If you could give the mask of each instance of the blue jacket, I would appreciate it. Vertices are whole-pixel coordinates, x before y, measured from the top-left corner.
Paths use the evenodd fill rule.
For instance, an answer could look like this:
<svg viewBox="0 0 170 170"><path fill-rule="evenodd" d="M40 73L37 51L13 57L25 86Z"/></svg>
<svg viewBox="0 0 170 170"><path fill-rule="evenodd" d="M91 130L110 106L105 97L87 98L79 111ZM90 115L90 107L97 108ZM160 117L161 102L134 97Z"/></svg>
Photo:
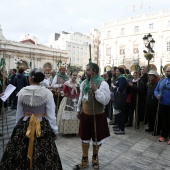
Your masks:
<svg viewBox="0 0 170 170"><path fill-rule="evenodd" d="M124 97L126 98L127 96L126 90L127 86L127 79L123 77L122 78L118 78L114 83L114 86L115 84L116 88L114 88L114 94L117 90L117 88L119 92L122 92Z"/></svg>
<svg viewBox="0 0 170 170"><path fill-rule="evenodd" d="M154 92L155 97L159 94L161 95L160 104L165 105L169 105L170 107L170 78L165 78L161 80L160 80L157 85Z"/></svg>

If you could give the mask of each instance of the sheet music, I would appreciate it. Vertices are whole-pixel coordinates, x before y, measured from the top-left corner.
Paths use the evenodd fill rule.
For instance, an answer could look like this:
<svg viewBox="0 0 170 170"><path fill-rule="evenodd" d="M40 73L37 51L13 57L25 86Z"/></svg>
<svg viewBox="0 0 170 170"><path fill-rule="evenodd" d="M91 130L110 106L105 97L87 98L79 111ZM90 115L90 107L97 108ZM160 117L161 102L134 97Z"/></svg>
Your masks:
<svg viewBox="0 0 170 170"><path fill-rule="evenodd" d="M5 102L12 93L16 88L16 87L11 84L9 84L3 93L5 94L1 97L0 98Z"/></svg>

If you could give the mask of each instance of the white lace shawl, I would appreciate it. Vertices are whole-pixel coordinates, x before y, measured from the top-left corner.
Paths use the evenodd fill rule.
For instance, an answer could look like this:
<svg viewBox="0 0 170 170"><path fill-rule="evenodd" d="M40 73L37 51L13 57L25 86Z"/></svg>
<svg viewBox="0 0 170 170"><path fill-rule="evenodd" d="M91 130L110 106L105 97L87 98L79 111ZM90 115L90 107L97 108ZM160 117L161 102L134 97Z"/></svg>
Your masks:
<svg viewBox="0 0 170 170"><path fill-rule="evenodd" d="M32 86L29 86L25 87L21 90L20 91L17 95L18 96L18 100L22 102L23 104L33 107L39 106L46 103L50 98L52 95L51 96L51 91L43 87L37 87L39 88L35 87L35 88Z"/></svg>
<svg viewBox="0 0 170 170"><path fill-rule="evenodd" d="M76 80L74 84L71 80L71 79L67 81L65 83L63 83L72 89L71 91L71 95L73 95L74 91L75 91L77 95L77 87L81 86L80 85Z"/></svg>

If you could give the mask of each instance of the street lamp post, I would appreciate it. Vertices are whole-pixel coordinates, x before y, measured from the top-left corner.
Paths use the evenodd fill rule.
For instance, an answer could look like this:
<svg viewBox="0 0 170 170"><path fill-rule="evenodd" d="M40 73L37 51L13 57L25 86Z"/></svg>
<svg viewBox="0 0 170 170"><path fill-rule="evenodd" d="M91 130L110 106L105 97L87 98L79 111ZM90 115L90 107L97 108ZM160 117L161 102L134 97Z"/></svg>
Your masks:
<svg viewBox="0 0 170 170"><path fill-rule="evenodd" d="M145 50L143 50L145 58L146 58L147 61L148 59L148 67L147 68L149 72L150 69L150 64L149 66L150 60L154 57L154 53L155 53L153 49L153 48L155 44L155 40L153 39L151 34L149 32L149 34L144 36L143 39L144 44L147 49L147 51Z"/></svg>

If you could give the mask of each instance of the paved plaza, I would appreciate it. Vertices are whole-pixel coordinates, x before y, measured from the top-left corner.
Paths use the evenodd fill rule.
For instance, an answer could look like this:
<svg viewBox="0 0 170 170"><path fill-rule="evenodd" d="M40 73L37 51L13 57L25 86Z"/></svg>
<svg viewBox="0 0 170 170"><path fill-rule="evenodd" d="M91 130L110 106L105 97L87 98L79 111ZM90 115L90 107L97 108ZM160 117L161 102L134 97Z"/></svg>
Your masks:
<svg viewBox="0 0 170 170"><path fill-rule="evenodd" d="M112 127L113 126L109 126L111 134L110 138L104 143L100 149L99 153L100 169L103 170L170 170L170 146L167 145L167 142L161 143L157 141L158 137L154 137L150 134L144 132L144 127L140 128L138 131L133 128L126 128L126 134L117 136L113 134ZM61 159L63 167L63 170L71 170L74 165L80 162L81 158L81 142L78 136L68 135L62 135L60 134L56 143ZM10 135L15 125L15 111L9 111L7 112L8 116L8 129ZM84 169L86 170L93 170L91 163L92 152L92 147L90 147L90 151L89 156L90 164L89 168ZM0 136L0 159L2 156L3 150L2 139ZM5 136L4 134L5 141L5 145L8 141L7 128L5 124ZM2 122L0 120L0 131L2 127Z"/></svg>

